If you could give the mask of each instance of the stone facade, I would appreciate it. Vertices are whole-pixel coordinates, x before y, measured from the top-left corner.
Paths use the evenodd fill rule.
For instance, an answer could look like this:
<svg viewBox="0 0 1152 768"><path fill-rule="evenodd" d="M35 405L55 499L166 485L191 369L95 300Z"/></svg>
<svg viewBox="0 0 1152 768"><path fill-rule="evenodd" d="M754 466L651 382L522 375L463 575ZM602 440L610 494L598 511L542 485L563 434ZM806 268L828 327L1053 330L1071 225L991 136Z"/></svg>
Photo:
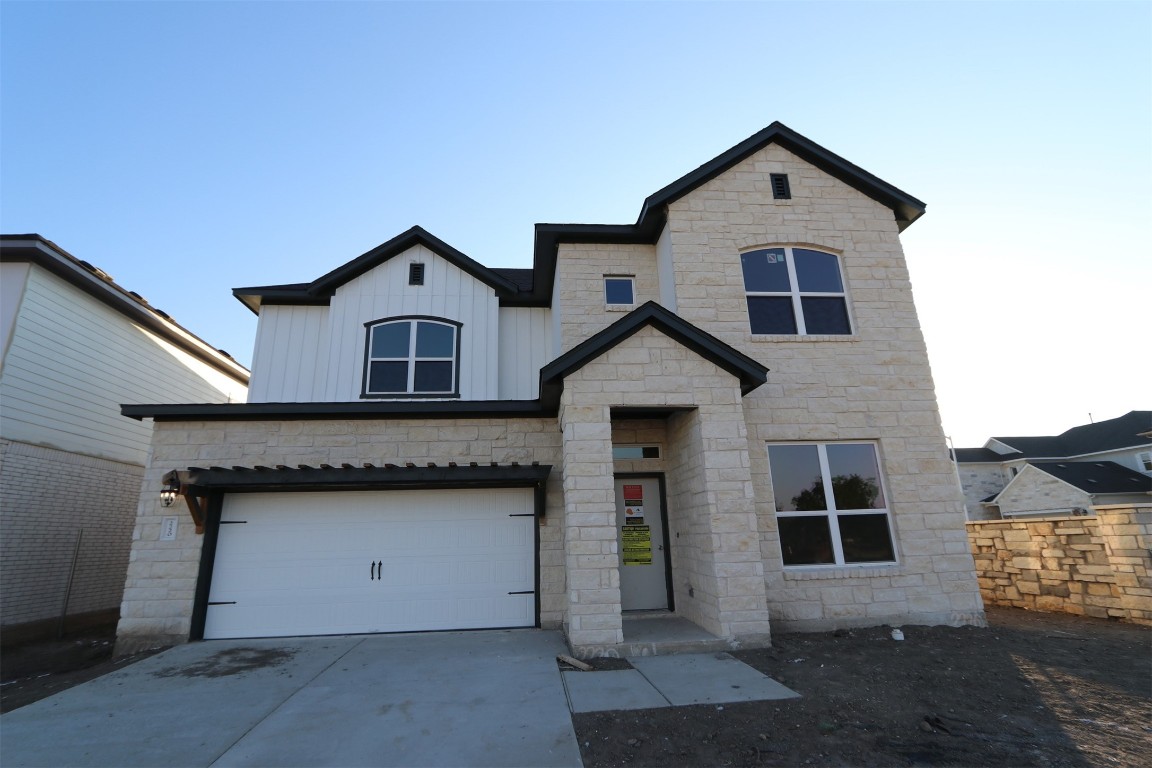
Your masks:
<svg viewBox="0 0 1152 768"><path fill-rule="evenodd" d="M964 525L964 500L946 447L894 209L776 143L768 143L661 204L658 232L631 233L620 243L603 242L628 227L595 229L555 239L555 285L549 286L554 353L565 372L547 418L406 420L389 419L157 423L156 454L145 483L157 488L164 471L189 466L404 461L537 461L553 465L540 540L542 625L564 627L575 652L584 655L610 653L625 643L614 473L664 472L671 569L670 588L676 613L732 644L767 644L771 629L814 630L881 624L983 624L983 611ZM864 442L876 448L895 554L894 563L784 568L767 446L779 442L833 443ZM776 246L810 247L836 256L853 331L845 335L767 335L751 333L740 257L745 251ZM156 502L145 496L125 601L122 635L187 634L192 595L182 570L177 594L147 596L165 585L149 571L148 558L169 548L188 564L198 560L198 548L186 530L181 543L156 543ZM606 275L634 275L636 305L661 301L678 324L630 326L623 308L605 305L603 280ZM656 444L662 449L659 460L613 460L613 444ZM788 174L792 198L775 199L770 174ZM581 344L618 321L631 335L604 334L591 354ZM771 369L764 384L732 373L757 364Z"/></svg>
<svg viewBox="0 0 1152 768"><path fill-rule="evenodd" d="M999 493L1006 486L1005 471L999 464L966 464L958 464L957 469L964 492L968 520L998 519L981 504L982 500Z"/></svg>
<svg viewBox="0 0 1152 768"><path fill-rule="evenodd" d="M986 604L1125 620L1152 625L1152 504L1135 505L1112 505L1091 508L1092 516L970 522L967 526L982 596Z"/></svg>
<svg viewBox="0 0 1152 768"><path fill-rule="evenodd" d="M1091 495L1032 466L1024 466L1020 472L998 497L997 502L1002 516L1007 517L1020 513L1056 516L1069 514L1078 509L1087 509L1092 503Z"/></svg>

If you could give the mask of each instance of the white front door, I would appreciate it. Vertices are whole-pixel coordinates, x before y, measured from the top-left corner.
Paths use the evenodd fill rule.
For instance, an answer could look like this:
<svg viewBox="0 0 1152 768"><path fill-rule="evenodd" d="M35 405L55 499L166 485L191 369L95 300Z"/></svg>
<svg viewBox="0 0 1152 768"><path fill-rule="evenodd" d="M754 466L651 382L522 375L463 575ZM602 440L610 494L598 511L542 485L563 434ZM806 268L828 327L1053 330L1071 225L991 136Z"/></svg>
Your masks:
<svg viewBox="0 0 1152 768"><path fill-rule="evenodd" d="M616 478L615 485L620 566L621 610L659 610L668 608L668 589L666 576L663 507L659 479L652 477Z"/></svg>
<svg viewBox="0 0 1152 768"><path fill-rule="evenodd" d="M533 493L526 489L479 490L267 493L228 494L224 501L204 633L206 639L535 626L535 525Z"/></svg>

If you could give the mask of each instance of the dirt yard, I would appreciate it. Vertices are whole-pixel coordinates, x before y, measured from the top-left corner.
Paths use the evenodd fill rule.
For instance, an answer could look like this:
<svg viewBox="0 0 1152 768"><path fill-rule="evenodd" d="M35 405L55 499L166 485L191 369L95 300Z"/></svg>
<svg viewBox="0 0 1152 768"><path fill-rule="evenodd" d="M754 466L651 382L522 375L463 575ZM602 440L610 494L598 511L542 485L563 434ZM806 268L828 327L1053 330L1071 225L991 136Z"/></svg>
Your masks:
<svg viewBox="0 0 1152 768"><path fill-rule="evenodd" d="M894 641L886 628L776 637L773 649L737 652L735 656L802 694L801 699L584 714L573 717L586 768L617 766L1152 766L1152 629L1100 620L1006 609L989 610L989 629L903 627L905 641ZM8 711L119 668L141 657L112 660L110 636L94 634L3 652L0 710ZM598 666L619 669L627 662L604 659Z"/></svg>
<svg viewBox="0 0 1152 768"><path fill-rule="evenodd" d="M1057 614L1042 614L1010 609L991 609L988 628L903 627L905 641L894 641L884 628L829 633L777 635L772 649L735 652L735 656L803 695L801 699L574 715L585 768L626 766L1152 766L1152 630L1139 626Z"/></svg>

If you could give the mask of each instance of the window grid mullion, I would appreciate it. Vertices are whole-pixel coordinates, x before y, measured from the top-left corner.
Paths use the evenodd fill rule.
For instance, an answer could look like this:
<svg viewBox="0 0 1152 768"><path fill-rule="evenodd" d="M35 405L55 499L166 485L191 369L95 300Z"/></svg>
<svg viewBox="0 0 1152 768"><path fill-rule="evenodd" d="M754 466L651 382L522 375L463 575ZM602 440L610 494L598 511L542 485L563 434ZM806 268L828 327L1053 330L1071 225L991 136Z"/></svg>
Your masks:
<svg viewBox="0 0 1152 768"><path fill-rule="evenodd" d="M790 292L796 323L798 335L806 335L807 333L800 297L800 290L795 267L795 259L793 247L785 247L785 265L789 276Z"/></svg>
<svg viewBox="0 0 1152 768"><path fill-rule="evenodd" d="M836 510L834 490L830 468L825 445L817 445L817 450L825 495L829 529L832 542L835 565L844 565L844 556Z"/></svg>
<svg viewBox="0 0 1152 768"><path fill-rule="evenodd" d="M407 375L407 386L406 393L414 393L414 378L416 358L415 352L416 348L417 327L418 323L414 321L410 321L410 340Z"/></svg>

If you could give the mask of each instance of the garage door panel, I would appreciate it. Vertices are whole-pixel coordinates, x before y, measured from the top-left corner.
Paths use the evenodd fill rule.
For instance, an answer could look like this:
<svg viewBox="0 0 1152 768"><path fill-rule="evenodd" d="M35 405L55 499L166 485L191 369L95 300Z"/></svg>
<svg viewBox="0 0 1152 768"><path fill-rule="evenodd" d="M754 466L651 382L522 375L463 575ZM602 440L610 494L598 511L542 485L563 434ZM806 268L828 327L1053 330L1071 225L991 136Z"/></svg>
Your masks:
<svg viewBox="0 0 1152 768"><path fill-rule="evenodd" d="M462 629L535 625L535 595L507 593L533 591L535 576L535 520L533 510L532 491L510 490L422 492L418 491L231 495L226 498L221 520L244 523L221 525L205 629L205 638Z"/></svg>

